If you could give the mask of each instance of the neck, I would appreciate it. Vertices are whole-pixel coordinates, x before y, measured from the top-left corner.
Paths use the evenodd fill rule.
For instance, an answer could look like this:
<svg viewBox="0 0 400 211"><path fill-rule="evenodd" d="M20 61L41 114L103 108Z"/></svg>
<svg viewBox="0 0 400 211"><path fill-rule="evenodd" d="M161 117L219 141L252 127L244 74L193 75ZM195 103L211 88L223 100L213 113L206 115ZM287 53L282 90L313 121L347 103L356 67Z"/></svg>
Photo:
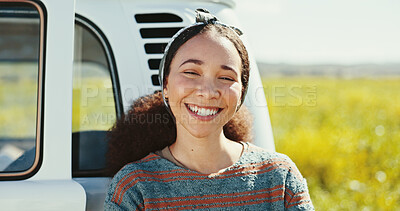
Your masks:
<svg viewBox="0 0 400 211"><path fill-rule="evenodd" d="M230 140L225 137L222 129L206 137L195 137L191 135L180 133L179 128L177 131L177 138L175 143L170 146L171 153L172 153L176 160L188 168L197 171L201 173L208 174L217 172L232 165L240 158L243 148L241 144Z"/></svg>

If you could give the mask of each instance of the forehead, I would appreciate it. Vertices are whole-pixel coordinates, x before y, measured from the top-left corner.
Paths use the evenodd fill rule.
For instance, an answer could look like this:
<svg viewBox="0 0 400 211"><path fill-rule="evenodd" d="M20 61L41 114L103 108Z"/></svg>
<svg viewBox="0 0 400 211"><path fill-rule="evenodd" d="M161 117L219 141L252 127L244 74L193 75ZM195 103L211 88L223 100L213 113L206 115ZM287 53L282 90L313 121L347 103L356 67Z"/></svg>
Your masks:
<svg viewBox="0 0 400 211"><path fill-rule="evenodd" d="M179 48L171 63L179 63L185 61L186 59L193 58L197 59L204 60L205 63L210 62L220 62L220 65L235 65L241 66L241 59L237 50L233 43L227 38L212 30L201 34L197 35L190 39Z"/></svg>

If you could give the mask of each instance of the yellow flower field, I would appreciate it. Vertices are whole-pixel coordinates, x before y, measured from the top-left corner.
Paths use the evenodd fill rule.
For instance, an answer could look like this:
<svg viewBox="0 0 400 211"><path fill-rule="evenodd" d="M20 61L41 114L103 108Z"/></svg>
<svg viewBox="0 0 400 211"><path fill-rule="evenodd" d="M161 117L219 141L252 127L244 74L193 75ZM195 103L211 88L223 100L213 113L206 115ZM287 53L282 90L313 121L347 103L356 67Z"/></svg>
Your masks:
<svg viewBox="0 0 400 211"><path fill-rule="evenodd" d="M310 193L316 210L400 210L400 79L361 79L311 78L263 78L263 84L265 89L277 151L288 155L296 164L308 182Z"/></svg>

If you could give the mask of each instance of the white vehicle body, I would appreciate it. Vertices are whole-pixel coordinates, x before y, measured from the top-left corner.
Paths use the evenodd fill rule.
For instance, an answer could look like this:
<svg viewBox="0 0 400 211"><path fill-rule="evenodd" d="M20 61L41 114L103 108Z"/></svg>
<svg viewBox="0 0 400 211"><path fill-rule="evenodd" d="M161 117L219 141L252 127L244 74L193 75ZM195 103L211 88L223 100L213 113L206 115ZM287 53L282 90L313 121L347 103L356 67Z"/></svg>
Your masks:
<svg viewBox="0 0 400 211"><path fill-rule="evenodd" d="M73 176L73 160L72 123L74 51L76 23L80 23L93 33L108 50L106 54L112 67L113 83L117 88L113 89L115 99L117 116L128 110L132 101L140 96L152 93L160 88L151 80L159 71L149 69L149 60L161 59L162 53L146 53L145 46L149 44L166 43L170 38L142 38L141 29L183 27L194 22L194 9L199 8L206 8L223 22L241 28L233 8L235 4L233 1L162 1L150 0L146 1L132 0L93 0L59 1L51 0L31 1L27 0L15 1L0 0L0 2L22 2L35 5L43 10L44 32L40 69L43 83L39 86L38 111L38 124L36 136L36 144L35 168L27 176L23 176L26 172L9 173L0 172L0 210L102 210L105 194L110 178L93 175L87 176L83 174ZM260 77L254 58L251 58L251 72L249 89L246 97L245 104L253 115L254 122L255 144L268 149L274 150L274 145L268 111ZM136 14L160 14L162 13L173 14L181 18L182 22L138 23L135 19ZM242 39L246 42L246 31Z"/></svg>

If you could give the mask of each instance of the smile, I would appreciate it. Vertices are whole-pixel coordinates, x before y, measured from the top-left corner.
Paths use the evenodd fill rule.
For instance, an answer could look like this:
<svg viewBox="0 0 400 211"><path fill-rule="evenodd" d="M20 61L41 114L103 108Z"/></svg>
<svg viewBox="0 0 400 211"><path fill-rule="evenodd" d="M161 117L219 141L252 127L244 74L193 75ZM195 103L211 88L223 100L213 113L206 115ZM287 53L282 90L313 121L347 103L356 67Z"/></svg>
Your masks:
<svg viewBox="0 0 400 211"><path fill-rule="evenodd" d="M186 104L185 102L185 105L190 112L192 114L196 116L196 117L200 117L201 119L206 118L208 119L209 117L213 118L214 117L222 111L224 109L217 107L202 107L192 104Z"/></svg>

